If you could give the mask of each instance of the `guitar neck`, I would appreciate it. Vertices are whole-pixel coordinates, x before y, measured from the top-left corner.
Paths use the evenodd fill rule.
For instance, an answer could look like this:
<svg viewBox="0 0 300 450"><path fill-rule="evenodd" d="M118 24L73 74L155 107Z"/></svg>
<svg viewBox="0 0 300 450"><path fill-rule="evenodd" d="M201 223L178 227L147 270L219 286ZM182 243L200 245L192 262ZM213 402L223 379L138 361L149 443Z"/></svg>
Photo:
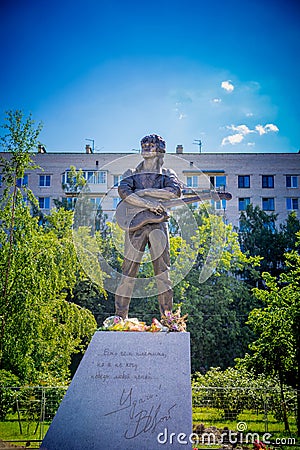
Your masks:
<svg viewBox="0 0 300 450"><path fill-rule="evenodd" d="M226 199L229 200L233 197L228 193L224 193L210 192L208 193L203 193L201 196L199 195L187 197L178 198L167 200L161 202L163 206L167 207L178 206L182 205L182 203L192 203L199 202L212 199L218 201L222 199Z"/></svg>

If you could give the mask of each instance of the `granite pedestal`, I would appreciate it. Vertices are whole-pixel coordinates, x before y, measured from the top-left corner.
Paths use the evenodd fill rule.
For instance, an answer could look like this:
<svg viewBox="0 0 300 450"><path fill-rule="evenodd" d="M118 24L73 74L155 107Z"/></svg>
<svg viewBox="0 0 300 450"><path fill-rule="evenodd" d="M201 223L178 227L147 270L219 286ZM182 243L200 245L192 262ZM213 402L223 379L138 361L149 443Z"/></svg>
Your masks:
<svg viewBox="0 0 300 450"><path fill-rule="evenodd" d="M190 372L190 333L107 332L96 332L80 364L69 388L43 441L41 449L46 450L127 450L191 449L192 418Z"/></svg>

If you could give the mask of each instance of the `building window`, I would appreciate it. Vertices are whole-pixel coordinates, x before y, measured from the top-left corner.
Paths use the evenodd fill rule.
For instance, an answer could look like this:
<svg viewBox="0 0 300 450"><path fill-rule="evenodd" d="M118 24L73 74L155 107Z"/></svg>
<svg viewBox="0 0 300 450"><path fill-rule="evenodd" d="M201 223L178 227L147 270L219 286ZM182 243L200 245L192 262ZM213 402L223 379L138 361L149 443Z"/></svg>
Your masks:
<svg viewBox="0 0 300 450"><path fill-rule="evenodd" d="M42 209L50 209L50 197L39 197L38 199L39 203L39 207Z"/></svg>
<svg viewBox="0 0 300 450"><path fill-rule="evenodd" d="M265 211L274 211L275 209L275 199L270 197L271 198L262 198L262 209Z"/></svg>
<svg viewBox="0 0 300 450"><path fill-rule="evenodd" d="M90 197L90 202L98 208L99 208L100 205L102 200L102 197L92 197L91 199Z"/></svg>
<svg viewBox="0 0 300 450"><path fill-rule="evenodd" d="M198 181L198 176L187 176L187 187L192 187L190 188L197 187L199 186Z"/></svg>
<svg viewBox="0 0 300 450"><path fill-rule="evenodd" d="M210 182L212 186L212 187L216 188L220 190L225 190L226 186L226 176L210 176Z"/></svg>
<svg viewBox="0 0 300 450"><path fill-rule="evenodd" d="M75 205L77 199L72 197L67 197L66 202L67 200L67 207L70 209L72 209Z"/></svg>
<svg viewBox="0 0 300 450"><path fill-rule="evenodd" d="M227 201L224 199L221 200L216 202L216 209L221 209L225 210L227 206Z"/></svg>
<svg viewBox="0 0 300 450"><path fill-rule="evenodd" d="M274 188L274 175L262 175L262 188Z"/></svg>
<svg viewBox="0 0 300 450"><path fill-rule="evenodd" d="M86 171L85 173L85 177L88 183L95 184L105 184L106 182L106 175L107 175L106 171Z"/></svg>
<svg viewBox="0 0 300 450"><path fill-rule="evenodd" d="M28 184L28 176L26 173L22 178L18 178L16 183L17 187L21 187L29 185Z"/></svg>
<svg viewBox="0 0 300 450"><path fill-rule="evenodd" d="M114 175L113 178L113 186L116 187L117 187L122 179L122 175Z"/></svg>
<svg viewBox="0 0 300 450"><path fill-rule="evenodd" d="M286 187L289 188L298 188L298 176L287 175L286 178Z"/></svg>
<svg viewBox="0 0 300 450"><path fill-rule="evenodd" d="M238 188L250 188L250 175L241 175L239 176L238 177Z"/></svg>
<svg viewBox="0 0 300 450"><path fill-rule="evenodd" d="M96 183L99 184L105 184L106 182L106 175L107 175L106 171L99 171L101 172L96 172L96 181L97 179Z"/></svg>
<svg viewBox="0 0 300 450"><path fill-rule="evenodd" d="M93 171L89 171L91 172L85 172L85 176L88 183L90 183L94 184L95 182L95 172Z"/></svg>
<svg viewBox="0 0 300 450"><path fill-rule="evenodd" d="M51 183L51 176L49 175L40 175L39 178L39 186L42 187L50 187Z"/></svg>
<svg viewBox="0 0 300 450"><path fill-rule="evenodd" d="M211 201L212 207L216 210L223 210L221 209L225 210L227 206L227 201L224 199L222 200L217 201L213 200Z"/></svg>
<svg viewBox="0 0 300 450"><path fill-rule="evenodd" d="M76 177L72 177L74 178L72 180L70 176L70 172L69 170L65 172L62 176L62 184L76 184Z"/></svg>
<svg viewBox="0 0 300 450"><path fill-rule="evenodd" d="M238 201L238 205L239 211L245 211L247 207L250 203L250 198L248 197L246 198L239 198Z"/></svg>
<svg viewBox="0 0 300 450"><path fill-rule="evenodd" d="M298 210L299 208L299 203L298 198L286 198L286 206L287 210Z"/></svg>
<svg viewBox="0 0 300 450"><path fill-rule="evenodd" d="M225 189L226 185L226 176L216 176L216 182L215 186L216 188Z"/></svg>
<svg viewBox="0 0 300 450"><path fill-rule="evenodd" d="M118 205L121 200L119 197L115 197L117 198L113 198L113 209L116 209Z"/></svg>

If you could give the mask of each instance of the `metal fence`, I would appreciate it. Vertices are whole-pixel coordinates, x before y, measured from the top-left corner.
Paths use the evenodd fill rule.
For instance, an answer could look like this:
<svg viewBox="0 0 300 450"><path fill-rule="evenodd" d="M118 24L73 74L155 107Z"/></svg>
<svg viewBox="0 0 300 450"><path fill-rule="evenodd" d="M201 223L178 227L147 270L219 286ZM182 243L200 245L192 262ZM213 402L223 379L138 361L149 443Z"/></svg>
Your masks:
<svg viewBox="0 0 300 450"><path fill-rule="evenodd" d="M45 435L52 420L66 391L67 387L46 387L42 386L30 387L0 387L0 440L29 448L39 448L39 445Z"/></svg>
<svg viewBox="0 0 300 450"><path fill-rule="evenodd" d="M245 443L252 444L256 440L280 445L295 444L297 440L297 391L289 388L280 389L280 387L264 388L254 388L250 386L242 388L224 387L213 387L193 386L193 431L201 444L221 444L225 442L232 444Z"/></svg>
<svg viewBox="0 0 300 450"><path fill-rule="evenodd" d="M232 439L238 437L243 440L249 435L262 440L267 433L273 441L279 436L286 436L294 439L296 435L297 397L297 391L290 389L286 389L282 393L279 388L265 389L217 387L206 387L195 385L192 390L193 398L193 432L201 445L220 444L222 438L230 433ZM52 420L66 391L67 387L39 387L0 387L0 440L33 448L39 448L39 444L45 435Z"/></svg>

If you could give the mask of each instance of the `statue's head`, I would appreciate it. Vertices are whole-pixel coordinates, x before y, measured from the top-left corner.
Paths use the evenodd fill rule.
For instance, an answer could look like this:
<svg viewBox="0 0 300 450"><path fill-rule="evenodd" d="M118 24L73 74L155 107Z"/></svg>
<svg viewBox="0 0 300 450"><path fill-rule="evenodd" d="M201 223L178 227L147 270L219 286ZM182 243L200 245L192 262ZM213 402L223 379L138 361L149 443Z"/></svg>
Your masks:
<svg viewBox="0 0 300 450"><path fill-rule="evenodd" d="M156 155L161 157L165 154L166 150L166 144L162 137L156 134L152 134L142 138L141 141L142 155L145 156L150 155L148 156Z"/></svg>

